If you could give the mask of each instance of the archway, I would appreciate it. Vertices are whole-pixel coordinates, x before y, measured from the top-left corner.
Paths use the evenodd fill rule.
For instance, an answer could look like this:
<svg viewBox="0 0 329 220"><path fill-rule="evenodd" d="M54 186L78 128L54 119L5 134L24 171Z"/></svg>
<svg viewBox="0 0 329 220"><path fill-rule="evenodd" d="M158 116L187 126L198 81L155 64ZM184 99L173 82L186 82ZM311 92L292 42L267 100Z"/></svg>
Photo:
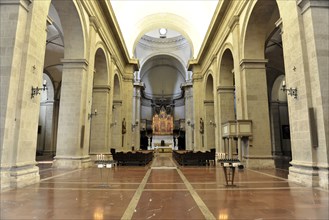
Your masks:
<svg viewBox="0 0 329 220"><path fill-rule="evenodd" d="M204 128L204 132L200 129L201 135L201 142L203 149L207 150L215 148L215 129L216 123L215 125L214 104L214 84L213 75L209 74L206 81L205 90L204 111L205 114L203 115L204 125L199 125Z"/></svg>
<svg viewBox="0 0 329 220"><path fill-rule="evenodd" d="M287 94L284 92L282 90L283 81L285 81L285 71L283 51L282 43L281 32L280 28L275 28L269 36L266 41L265 46L265 57L268 61L266 69L267 83L268 87L269 101L269 107L271 127L272 149L272 155L274 156L275 162L276 167L286 169L290 166L289 163L291 160L290 126L289 119L287 98Z"/></svg>
<svg viewBox="0 0 329 220"><path fill-rule="evenodd" d="M37 144L36 155L36 161L52 161L53 156L54 156L56 151L55 146L53 141L54 125L54 87L51 79L48 75L44 73L43 76L43 81L47 82L46 83L47 89L48 90L42 91L40 101L40 107L39 116Z"/></svg>
<svg viewBox="0 0 329 220"><path fill-rule="evenodd" d="M109 123L109 114L110 116L109 107L109 94L110 90L109 88L108 73L107 60L103 49L99 48L95 54L95 62L94 75L93 86L92 103L91 114L89 118L91 122L90 135L90 154L104 154L109 152L108 145Z"/></svg>
<svg viewBox="0 0 329 220"><path fill-rule="evenodd" d="M38 133L37 139L36 160L39 163L43 163L43 161L52 161L54 156L56 155L57 133L60 96L63 66L61 62L61 58L64 57L64 39L62 25L57 11L53 4L50 4L48 15L49 19L47 22L47 32L44 65L43 81L46 81L47 90L41 92L40 107L38 127L37 133Z"/></svg>
<svg viewBox="0 0 329 220"><path fill-rule="evenodd" d="M124 150L125 143L127 138L126 136L127 128L126 119L122 117L122 105L121 92L120 81L118 75L119 74L115 74L113 80L113 102L112 106L111 133L111 148L113 148L120 151Z"/></svg>
<svg viewBox="0 0 329 220"><path fill-rule="evenodd" d="M274 167L274 162L272 154L272 149L270 128L268 96L268 87L266 73L266 68L267 60L265 59L265 54L266 40L276 27L276 23L280 17L276 1L258 1L251 4L252 8L247 14L248 19L246 24L243 28L242 35L244 40L242 50L243 58L240 63L241 69L240 75L241 73L242 105L242 110L241 119L247 119L252 121L252 139L250 139L244 150L247 167L257 167L260 163L265 167Z"/></svg>
<svg viewBox="0 0 329 220"><path fill-rule="evenodd" d="M235 81L234 62L232 53L230 49L226 49L223 54L220 62L219 71L219 85L217 89L218 96L219 114L219 118L218 122L219 130L218 128L220 148L219 150L221 153L228 152L228 149L224 149L225 147L221 129L221 124L229 121L237 119L236 104L235 100Z"/></svg>

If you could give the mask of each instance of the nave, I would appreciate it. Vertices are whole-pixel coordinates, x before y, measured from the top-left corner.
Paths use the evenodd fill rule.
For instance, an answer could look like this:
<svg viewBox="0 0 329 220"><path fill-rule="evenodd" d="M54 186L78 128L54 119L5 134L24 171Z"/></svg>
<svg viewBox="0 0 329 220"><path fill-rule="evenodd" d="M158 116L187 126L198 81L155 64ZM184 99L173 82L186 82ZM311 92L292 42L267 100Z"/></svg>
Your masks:
<svg viewBox="0 0 329 220"><path fill-rule="evenodd" d="M147 166L118 166L111 169L99 169L95 166L85 169L72 169L74 170L52 168L51 163L39 163L41 180L39 183L1 193L1 210L0 219L117 219L231 219L328 219L328 192L323 189L307 187L287 181L288 170L282 169L243 169L236 172L234 187L226 187L222 169L219 164L215 166L197 167L189 166L181 167L176 164L169 153L156 154L152 162Z"/></svg>

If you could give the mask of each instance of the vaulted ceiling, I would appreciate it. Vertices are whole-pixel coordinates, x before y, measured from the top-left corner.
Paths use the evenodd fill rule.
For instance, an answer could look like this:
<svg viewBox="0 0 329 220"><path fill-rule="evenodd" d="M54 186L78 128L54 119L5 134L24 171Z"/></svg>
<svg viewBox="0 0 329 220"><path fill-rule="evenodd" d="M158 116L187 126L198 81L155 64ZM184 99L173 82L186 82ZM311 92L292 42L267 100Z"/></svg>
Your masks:
<svg viewBox="0 0 329 220"><path fill-rule="evenodd" d="M108 0L113 9L127 48L130 57L133 57L135 47L140 38L145 34L153 30L161 28L165 28L173 30L181 34L189 41L192 51L192 56L197 57L213 17L215 11L218 6L219 0L201 0L181 1L163 0L151 1L129 0Z"/></svg>

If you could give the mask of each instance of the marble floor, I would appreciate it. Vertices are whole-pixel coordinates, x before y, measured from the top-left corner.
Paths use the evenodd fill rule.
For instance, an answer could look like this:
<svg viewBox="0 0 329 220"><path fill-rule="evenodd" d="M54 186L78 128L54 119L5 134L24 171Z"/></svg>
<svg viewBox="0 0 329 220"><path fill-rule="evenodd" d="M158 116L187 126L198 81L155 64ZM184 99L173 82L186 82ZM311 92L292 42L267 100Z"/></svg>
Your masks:
<svg viewBox="0 0 329 220"><path fill-rule="evenodd" d="M146 167L126 166L120 166L109 169L99 169L95 167L86 169L62 170L52 168L50 163L39 163L41 182L19 189L12 190L1 193L1 206L0 219L92 219L96 220L107 219L158 219L162 220L176 219L259 219L328 219L329 195L328 191L322 189L306 187L287 181L287 171L283 169L259 170L246 169L236 171L234 186L226 187L223 171L220 165L203 167L180 167L176 165L169 154L164 153L156 155L152 163Z"/></svg>

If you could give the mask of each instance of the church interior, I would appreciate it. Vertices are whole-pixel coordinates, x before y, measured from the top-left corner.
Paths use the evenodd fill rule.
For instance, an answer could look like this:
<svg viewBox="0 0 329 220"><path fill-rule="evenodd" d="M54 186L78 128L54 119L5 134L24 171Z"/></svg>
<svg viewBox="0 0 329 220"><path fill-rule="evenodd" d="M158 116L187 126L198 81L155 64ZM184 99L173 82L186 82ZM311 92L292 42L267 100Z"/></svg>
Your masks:
<svg viewBox="0 0 329 220"><path fill-rule="evenodd" d="M329 1L317 0L238 0L179 1L101 0L97 1L79 0L0 0L0 86L0 176L1 180L0 205L0 219L250 219L329 219L329 208Z"/></svg>

